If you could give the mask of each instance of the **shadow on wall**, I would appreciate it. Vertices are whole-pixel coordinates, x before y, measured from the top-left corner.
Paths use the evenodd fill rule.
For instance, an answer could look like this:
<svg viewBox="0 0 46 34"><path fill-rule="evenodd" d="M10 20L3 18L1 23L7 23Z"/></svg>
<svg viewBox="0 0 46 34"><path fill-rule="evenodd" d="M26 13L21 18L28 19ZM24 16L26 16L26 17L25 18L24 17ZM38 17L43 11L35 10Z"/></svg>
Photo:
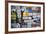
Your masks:
<svg viewBox="0 0 46 34"><path fill-rule="evenodd" d="M7 33L10 34L25 34L23 33Z"/></svg>

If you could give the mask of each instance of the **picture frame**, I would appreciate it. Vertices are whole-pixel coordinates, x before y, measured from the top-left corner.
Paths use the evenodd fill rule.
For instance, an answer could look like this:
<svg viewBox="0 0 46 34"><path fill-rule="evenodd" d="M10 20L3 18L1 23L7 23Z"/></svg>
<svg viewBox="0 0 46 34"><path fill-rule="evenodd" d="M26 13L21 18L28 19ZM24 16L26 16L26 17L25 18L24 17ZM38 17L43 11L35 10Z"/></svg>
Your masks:
<svg viewBox="0 0 46 34"><path fill-rule="evenodd" d="M26 1L5 1L5 34L8 34L8 33L23 33L23 32L41 32L45 30L45 5L44 2L26 2ZM39 10L40 11L40 13L38 13L40 16L41 19L40 19L40 26L38 28L36 24L34 25L34 26L30 26L30 28L27 27L26 28L20 25L21 27L18 28L18 27L13 27L11 28L11 12L13 8L13 6L16 6L14 7L15 10L15 7L18 7L19 6L19 7L21 6L22 8L23 6L29 9L30 8L30 6L33 7L32 9L33 9L34 12L35 12L35 10L36 10L36 11ZM11 9L11 5L12 5L12 9ZM21 19L22 19L22 16L21 16ZM36 7L38 7L38 9ZM28 20L26 22L27 22ZM33 27L31 28L31 27ZM39 8L40 7L40 8ZM35 9L34 8L35 8ZM17 9L18 10L18 9ZM37 10L36 9L37 9ZM37 12L36 13L37 13ZM34 14L34 13L33 13ZM43 16L44 16L44 17ZM15 18L14 19L15 19ZM24 18L25 19L25 18ZM30 19L30 18L29 18ZM35 20L35 19L34 19ZM17 21L18 22L18 21ZM34 23L33 23L34 24ZM16 25L15 26L16 26ZM35 25L36 25L36 26ZM35 30L34 30L35 29Z"/></svg>

